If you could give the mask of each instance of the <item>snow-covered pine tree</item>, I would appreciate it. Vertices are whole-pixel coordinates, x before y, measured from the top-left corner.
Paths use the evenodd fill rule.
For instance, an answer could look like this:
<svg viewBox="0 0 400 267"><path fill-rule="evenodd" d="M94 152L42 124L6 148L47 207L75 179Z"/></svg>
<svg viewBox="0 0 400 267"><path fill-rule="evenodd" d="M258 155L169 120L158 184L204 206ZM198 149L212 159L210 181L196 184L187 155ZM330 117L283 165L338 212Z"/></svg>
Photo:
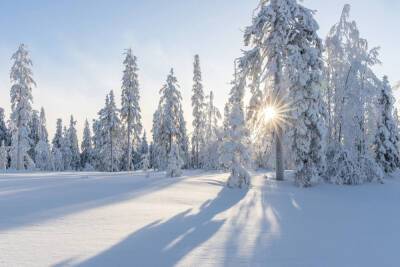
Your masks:
<svg viewBox="0 0 400 267"><path fill-rule="evenodd" d="M154 114L153 115L152 136L153 144L153 148L151 156L152 158L152 164L153 168L158 170L162 170L166 168L165 161L166 163L167 153L167 148L165 144L166 140L162 140L162 133L161 131L163 127L161 127L162 123L161 113L162 111L161 102L160 102L158 107Z"/></svg>
<svg viewBox="0 0 400 267"><path fill-rule="evenodd" d="M46 120L44 108L42 106L41 110L38 125L39 125L38 129L38 133L39 139L35 147L35 164L37 168L43 171L48 170L52 170L54 169L52 157L49 144L48 141L48 133L46 127Z"/></svg>
<svg viewBox="0 0 400 267"><path fill-rule="evenodd" d="M100 147L100 161L104 169L111 172L118 171L119 161L120 161L121 149L120 145L117 141L121 136L121 128L119 116L119 111L116 106L114 96L113 90L112 89L108 95L107 94L105 107L99 111L99 124L101 137L99 138L103 145Z"/></svg>
<svg viewBox="0 0 400 267"><path fill-rule="evenodd" d="M56 131L52 140L52 156L54 168L54 170L59 171L63 171L64 169L64 161L62 157L62 153L61 149L63 141L63 130L62 119L58 118L56 122Z"/></svg>
<svg viewBox="0 0 400 267"><path fill-rule="evenodd" d="M293 110L291 115L293 119L293 151L295 155L296 167L295 179L297 184L303 187L307 187L319 181L320 177L324 169L324 136L325 132L324 121L324 112L321 93L322 89L321 83L322 79L323 64L322 57L322 43L316 32L319 27L313 16L313 11L307 9L293 1L292 12L292 17L294 28L290 34L291 38L288 43L288 73L290 85L290 96L294 105Z"/></svg>
<svg viewBox="0 0 400 267"><path fill-rule="evenodd" d="M127 49L125 53L125 59L123 63L125 67L123 74L122 82L121 111L121 118L122 122L126 124L127 138L127 169L128 171L132 170L132 138L134 143L138 144L140 139L140 134L142 130L141 117L141 112L139 104L139 86L138 77L137 70L138 72L137 62L137 58L132 55L132 49Z"/></svg>
<svg viewBox="0 0 400 267"><path fill-rule="evenodd" d="M41 107L39 122L40 122L40 133L39 135L41 139L48 143L49 139L48 138L48 133L46 124L47 124L46 116L45 111L43 107Z"/></svg>
<svg viewBox="0 0 400 267"><path fill-rule="evenodd" d="M140 163L142 171L146 174L146 177L149 177L149 175L148 171L150 167L150 154L148 153L144 154L142 154L142 156L141 163Z"/></svg>
<svg viewBox="0 0 400 267"><path fill-rule="evenodd" d="M12 60L14 60L10 76L12 85L10 93L11 99L11 109L12 133L11 156L11 167L20 170L25 168L32 161L28 154L30 147L31 141L29 137L30 130L29 127L29 123L32 112L32 87L37 85L36 84L32 77L32 71L31 69L32 63L25 45L21 44L16 52L12 56Z"/></svg>
<svg viewBox="0 0 400 267"><path fill-rule="evenodd" d="M3 140L1 141L0 154L0 171L5 171L7 169L8 159L7 148L6 150L5 141Z"/></svg>
<svg viewBox="0 0 400 267"><path fill-rule="evenodd" d="M245 166L248 165L250 160L250 155L248 150L249 136L249 132L246 126L244 114L244 103L243 103L245 83L243 77L237 77L236 70L235 68L235 79L233 83L233 86L230 92L229 105L229 112L228 119L224 135L224 141L222 149L222 162L230 171L230 175L227 183L228 187L248 187L250 184L250 175Z"/></svg>
<svg viewBox="0 0 400 267"><path fill-rule="evenodd" d="M76 128L75 129L76 123L76 122L71 114L70 120L70 124L67 132L69 140L70 145L71 157L71 168L74 170L79 170L81 164L80 159L80 155L79 146Z"/></svg>
<svg viewBox="0 0 400 267"><path fill-rule="evenodd" d="M295 24L293 11L297 9L298 3L294 0L261 0L257 9L258 13L253 18L252 25L246 28L244 35L244 39L245 45L249 48L240 59L239 64L239 71L250 81L249 85L251 93L251 97L247 117L250 125L254 131L266 131L269 127L260 124L263 120L264 110L269 104L271 98L276 102L280 102L288 92L285 85L284 74L285 64L287 60L288 44L289 37ZM275 130L276 162L276 180L284 180L283 151L282 143L283 137L283 125L277 125Z"/></svg>
<svg viewBox="0 0 400 267"><path fill-rule="evenodd" d="M193 110L193 123L192 121L193 130L191 142L192 148L192 166L195 168L201 168L203 164L201 156L205 143L205 121L206 117L205 112L205 98L203 89L202 78L199 55L195 55L193 64L194 68L193 75L193 94L191 99Z"/></svg>
<svg viewBox="0 0 400 267"><path fill-rule="evenodd" d="M149 150L149 146L147 140L146 132L145 130L141 139L139 149L139 153L141 156L144 155L148 154Z"/></svg>
<svg viewBox="0 0 400 267"><path fill-rule="evenodd" d="M83 137L81 145L81 157L80 155L81 161L81 168L84 170L91 170L95 167L93 165L94 155L91 132L88 120L87 121L86 119L83 133Z"/></svg>
<svg viewBox="0 0 400 267"><path fill-rule="evenodd" d="M61 147L60 149L62 156L64 168L64 170L72 170L72 165L71 167L72 159L71 142L69 136L68 130L64 125L63 132L63 133L61 141Z"/></svg>
<svg viewBox="0 0 400 267"><path fill-rule="evenodd" d="M332 27L325 42L326 69L325 69L327 85L324 97L327 104L327 115L329 151L336 151L336 158L347 152L347 156L342 158L349 161L345 166L353 166L358 169L351 172L358 175L349 181L354 184L360 184L366 181L380 180L382 175L380 170L374 162L373 153L370 149L374 140L374 134L376 130L377 110L376 106L380 81L373 72L371 67L380 62L378 58L378 48L369 49L367 40L361 38L356 23L350 20L350 5L345 5L339 22ZM349 170L338 170L343 165L338 165L338 161L327 161L329 169L337 169L337 172L346 172ZM348 180L338 181L327 175L327 179L339 184L348 184Z"/></svg>
<svg viewBox="0 0 400 267"><path fill-rule="evenodd" d="M181 101L182 99L176 77L175 78L173 70L172 68L167 78L167 81L160 91L161 96L158 108L153 117L153 142L155 146L155 152L157 155L157 168L164 170L168 167L169 157L173 143L175 143L178 147L180 160L183 160L184 164L188 164L189 160L188 145L188 138L186 134L186 128Z"/></svg>
<svg viewBox="0 0 400 267"><path fill-rule="evenodd" d="M400 158L398 144L399 146L399 135L393 116L394 99L392 93L391 87L388 80L387 76L383 76L381 95L379 99L379 106L381 110L380 114L380 118L378 122L378 127L374 144L375 156L377 162L382 168L386 174L392 173L393 172L400 167Z"/></svg>
<svg viewBox="0 0 400 267"><path fill-rule="evenodd" d="M6 124L5 119L4 109L2 108L0 108L0 144L3 140L7 146L10 145L11 139L10 132Z"/></svg>
<svg viewBox="0 0 400 267"><path fill-rule="evenodd" d="M218 109L214 104L214 96L212 90L207 97L206 108L205 138L205 146L204 150L202 154L203 168L208 169L218 169L220 166L220 149L222 141L222 136L221 131L218 126L218 122L221 118L221 115Z"/></svg>
<svg viewBox="0 0 400 267"><path fill-rule="evenodd" d="M29 137L31 141L31 147L28 153L29 153L30 157L35 161L35 148L37 143L39 142L40 138L39 130L40 126L40 122L39 111L35 110L32 110L31 118L29 122L29 131L30 129Z"/></svg>
<svg viewBox="0 0 400 267"><path fill-rule="evenodd" d="M184 163L182 159L181 159L179 146L177 144L173 143L171 147L170 151L168 155L168 163L166 173L167 177L178 177L182 175L182 171L181 169Z"/></svg>

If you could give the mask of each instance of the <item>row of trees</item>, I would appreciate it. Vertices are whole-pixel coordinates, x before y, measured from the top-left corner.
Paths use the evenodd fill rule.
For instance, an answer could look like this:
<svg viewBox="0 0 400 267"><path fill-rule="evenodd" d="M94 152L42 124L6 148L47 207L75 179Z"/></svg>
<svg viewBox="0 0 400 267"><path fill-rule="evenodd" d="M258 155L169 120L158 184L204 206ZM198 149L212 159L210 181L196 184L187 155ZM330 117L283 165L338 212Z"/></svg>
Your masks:
<svg viewBox="0 0 400 267"><path fill-rule="evenodd" d="M239 60L239 72L242 86L250 88L251 98L247 116L248 124L257 134L255 143L260 145L255 150L276 148L276 179L282 179L284 166L295 169L295 180L301 186L310 186L323 178L330 182L341 184L358 184L375 180L381 181L384 173L389 174L400 166L399 153L398 121L395 120L394 101L387 77L380 80L371 68L379 62L379 48L369 48L368 42L360 36L356 22L350 20L350 5L345 5L339 22L332 27L325 42L325 47L317 34L318 24L313 18L314 12L298 4L296 0L262 0L253 19L252 25L247 27L244 35L245 45L249 48ZM265 108L273 104L277 114L273 127L262 125ZM256 153L260 167L264 165L265 155L271 155L271 151L264 153L260 150Z"/></svg>
<svg viewBox="0 0 400 267"><path fill-rule="evenodd" d="M4 112L0 109L0 138L3 144L0 150L0 167L18 169L37 167L42 170L90 170L109 171L132 170L138 168L164 170L170 176L180 176L182 168L229 169L231 173L228 185L241 187L250 184L248 169L251 163L256 167L276 166L276 179L283 180L285 168L294 169L297 185L308 187L323 179L337 184L358 184L383 179L384 173L391 173L400 166L398 124L392 93L387 77L379 79L372 70L373 66L379 63L379 48L369 48L367 40L362 38L355 22L350 20L350 5L345 6L339 22L332 27L324 43L317 34L318 25L314 18L314 12L298 4L296 0L261 0L250 26L246 28L244 35L245 49L242 56L235 60L234 77L228 101L225 106L223 122L220 126L221 114L215 105L213 91L206 94L203 84L199 55L194 56L192 99L193 131L189 139L184 118L179 83L172 68L160 92L160 100L153 117L152 142L147 144L146 134L142 132L138 71L137 60L130 49L126 50L122 81L121 108L116 107L113 90L107 94L104 107L99 112L91 127L86 120L81 146L79 146L75 127L76 123L72 116L68 127L63 127L61 119L57 121L57 128L51 147L49 143L44 109L40 113L32 110L32 89L35 85L31 69L32 64L25 46L21 45L12 58L14 62L11 71L11 93L12 111L9 126L4 121ZM246 109L243 96L248 88L250 93L250 101Z"/></svg>

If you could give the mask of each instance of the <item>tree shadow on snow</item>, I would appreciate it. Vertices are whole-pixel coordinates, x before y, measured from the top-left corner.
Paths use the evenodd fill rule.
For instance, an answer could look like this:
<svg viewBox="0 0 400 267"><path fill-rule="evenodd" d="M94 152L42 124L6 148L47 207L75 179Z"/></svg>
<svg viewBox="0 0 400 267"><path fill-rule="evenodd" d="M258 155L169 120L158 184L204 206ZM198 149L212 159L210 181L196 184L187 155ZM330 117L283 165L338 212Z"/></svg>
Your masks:
<svg viewBox="0 0 400 267"><path fill-rule="evenodd" d="M157 221L152 223L133 233L123 240L105 251L79 264L78 266L171 266L177 263L190 252L213 236L220 228L224 224L225 220L219 220L213 219L216 215L225 211L234 206L246 196L248 190L237 190L224 187L219 193L215 199L207 201L202 205L197 213L192 214L190 209L178 214L164 222Z"/></svg>
<svg viewBox="0 0 400 267"><path fill-rule="evenodd" d="M2 178L0 181L0 209L2 214L0 217L0 231L23 227L79 212L127 200L163 189L173 185L189 177L186 175L180 178L166 178L164 173L152 173L153 177L147 178L137 173L117 173L113 174L101 173L62 173L48 178L46 174L34 174L30 177L17 179L13 181L14 178Z"/></svg>

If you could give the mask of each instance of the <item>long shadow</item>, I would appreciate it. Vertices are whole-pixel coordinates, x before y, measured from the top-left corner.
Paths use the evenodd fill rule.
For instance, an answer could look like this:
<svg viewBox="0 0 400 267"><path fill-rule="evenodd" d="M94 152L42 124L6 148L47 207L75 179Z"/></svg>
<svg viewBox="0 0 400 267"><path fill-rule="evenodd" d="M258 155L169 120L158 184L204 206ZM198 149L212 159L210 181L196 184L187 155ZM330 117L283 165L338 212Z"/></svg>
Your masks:
<svg viewBox="0 0 400 267"><path fill-rule="evenodd" d="M224 187L219 193L215 199L207 201L202 205L197 213L191 214L191 210L187 210L175 216L164 222L157 221L152 223L133 233L123 240L105 251L77 265L80 266L173 266L191 251L213 236L224 223L225 220L219 220L213 219L215 215L225 211L234 206L247 195L247 190L234 190Z"/></svg>
<svg viewBox="0 0 400 267"><path fill-rule="evenodd" d="M40 180L40 174L34 175L30 180L23 182L18 180L14 183L7 178L0 179L0 231L7 230L43 222L48 220L105 205L111 204L130 199L168 187L189 177L188 175L181 178L165 178L162 173L154 174L151 178L137 177L141 174L128 173L118 174L97 174L68 173L64 174L58 174L54 177L46 177L46 173ZM190 178L198 176L190 174Z"/></svg>

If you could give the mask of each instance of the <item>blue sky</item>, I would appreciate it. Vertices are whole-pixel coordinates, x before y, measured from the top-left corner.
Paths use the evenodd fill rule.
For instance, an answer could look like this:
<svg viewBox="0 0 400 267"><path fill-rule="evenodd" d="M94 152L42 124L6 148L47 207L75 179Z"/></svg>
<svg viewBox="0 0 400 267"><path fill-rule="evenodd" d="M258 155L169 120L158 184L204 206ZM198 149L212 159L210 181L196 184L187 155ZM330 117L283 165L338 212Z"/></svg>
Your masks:
<svg viewBox="0 0 400 267"><path fill-rule="evenodd" d="M9 111L9 71L11 64L10 57L21 42L28 45L34 65L34 77L38 85L34 90L34 107L38 109L43 105L47 111L49 131L53 134L56 118L61 117L66 123L71 113L77 119L80 133L85 118L92 119L103 105L106 92L113 88L116 95L120 96L120 84L124 49L131 47L137 56L140 70L141 102L145 128L150 131L152 116L158 102L158 92L164 82L170 67L174 67L181 88L184 101L185 116L189 126L191 121L190 99L192 80L192 63L194 54L200 54L205 88L215 92L217 104L221 109L227 97L232 71L232 60L239 56L242 45L242 29L250 23L252 12L259 0L107 0L24 0L1 0L0 6L0 106ZM400 20L397 13L400 9L400 1L392 0L351 0L347 1L337 0L326 1L316 0L304 0L303 4L318 11L316 17L320 25L320 36L324 38L329 28L338 20L342 8L345 3L350 3L352 7L351 15L357 22L363 37L368 39L371 46L380 46L383 65L376 68L378 75L387 74L392 82L400 80L399 66Z"/></svg>

